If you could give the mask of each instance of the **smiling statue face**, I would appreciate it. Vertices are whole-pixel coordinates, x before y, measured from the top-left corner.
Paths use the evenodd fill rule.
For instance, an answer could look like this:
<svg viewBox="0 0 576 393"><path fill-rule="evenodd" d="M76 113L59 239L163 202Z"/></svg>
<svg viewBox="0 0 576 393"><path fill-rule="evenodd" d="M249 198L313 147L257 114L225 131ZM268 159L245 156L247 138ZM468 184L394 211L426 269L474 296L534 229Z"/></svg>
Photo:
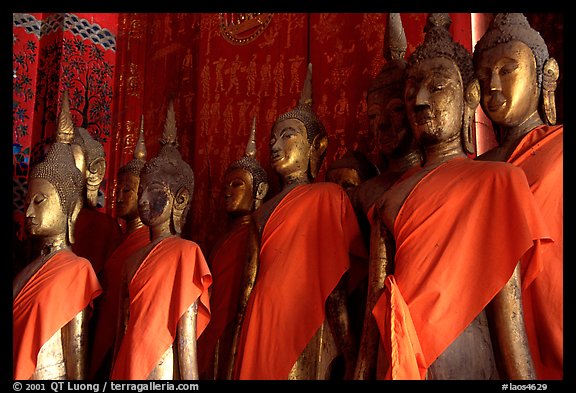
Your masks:
<svg viewBox="0 0 576 393"><path fill-rule="evenodd" d="M410 68L405 93L405 98L408 116L415 137L422 146L429 146L451 138L461 132L464 103L462 80L458 69L453 61L442 57L424 60Z"/></svg>
<svg viewBox="0 0 576 393"><path fill-rule="evenodd" d="M307 138L307 134L305 126L300 120L294 119L286 119L277 123L272 130L270 142L270 158L272 167L281 177L285 179L290 176L299 176L307 173L310 159L310 145Z"/></svg>
<svg viewBox="0 0 576 393"><path fill-rule="evenodd" d="M43 237L55 236L66 232L67 224L67 218L62 209L60 202L60 198L54 186L48 180L41 178L32 178L29 183L27 196L25 200L25 219L26 231L30 236Z"/></svg>
<svg viewBox="0 0 576 393"><path fill-rule="evenodd" d="M141 220L144 224L152 228L169 222L171 217L173 200L173 196L168 185L161 181L161 177L158 172L153 173L142 174L140 181L140 185L138 195L138 208Z"/></svg>
<svg viewBox="0 0 576 393"><path fill-rule="evenodd" d="M367 97L367 109L370 131L378 145L378 149L385 155L389 155L396 151L402 144L405 139L410 136L408 129L408 123L403 96L403 90L397 89L394 85L371 93Z"/></svg>
<svg viewBox="0 0 576 393"><path fill-rule="evenodd" d="M534 56L530 48L523 42L515 40L494 47L483 52L475 66L475 71L480 83L481 93L481 106L488 117L497 124L512 127L519 125L532 114L537 111L539 95L537 82L536 63Z"/></svg>
<svg viewBox="0 0 576 393"><path fill-rule="evenodd" d="M236 215L243 216L251 213L254 205L253 188L253 181L251 173L241 168L235 168L226 173L224 181L224 200L226 212L231 215Z"/></svg>

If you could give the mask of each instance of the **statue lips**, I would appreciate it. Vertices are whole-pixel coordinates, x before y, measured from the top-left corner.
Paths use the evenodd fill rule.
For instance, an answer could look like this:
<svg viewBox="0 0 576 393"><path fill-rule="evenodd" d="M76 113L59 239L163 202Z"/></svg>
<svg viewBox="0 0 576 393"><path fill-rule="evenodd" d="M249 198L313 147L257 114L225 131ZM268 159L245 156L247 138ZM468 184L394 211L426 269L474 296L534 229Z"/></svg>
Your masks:
<svg viewBox="0 0 576 393"><path fill-rule="evenodd" d="M506 100L504 96L501 92L497 91L495 91L491 93L489 103L488 101L487 107L490 112L496 112L506 104Z"/></svg>

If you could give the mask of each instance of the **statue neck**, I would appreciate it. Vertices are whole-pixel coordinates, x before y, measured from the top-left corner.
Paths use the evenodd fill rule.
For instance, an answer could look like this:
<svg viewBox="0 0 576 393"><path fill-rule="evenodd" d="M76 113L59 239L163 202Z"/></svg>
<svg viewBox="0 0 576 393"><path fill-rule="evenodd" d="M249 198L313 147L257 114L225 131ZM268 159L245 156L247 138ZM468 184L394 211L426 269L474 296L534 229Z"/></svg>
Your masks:
<svg viewBox="0 0 576 393"><path fill-rule="evenodd" d="M436 144L425 147L425 160L423 168L432 168L437 166L454 158L461 157L468 157L463 150L459 133L458 133L448 139L449 140L442 141Z"/></svg>
<svg viewBox="0 0 576 393"><path fill-rule="evenodd" d="M134 232L138 229L144 226L144 225L139 217L126 221L126 233L129 234Z"/></svg>
<svg viewBox="0 0 576 393"><path fill-rule="evenodd" d="M68 245L66 237L66 233L62 233L54 236L47 237L41 240L41 248L40 255L43 257L47 257L58 251L63 249L68 248Z"/></svg>
<svg viewBox="0 0 576 393"><path fill-rule="evenodd" d="M251 218L251 214L245 214L247 215L238 216L231 218L229 222L229 230L233 230L238 228L249 223Z"/></svg>
<svg viewBox="0 0 576 393"><path fill-rule="evenodd" d="M418 149L414 149L405 154L399 157L389 158L388 165L388 171L395 172L405 172L406 170L415 166L420 166L422 162L422 157L421 153Z"/></svg>
<svg viewBox="0 0 576 393"><path fill-rule="evenodd" d="M171 231L170 224L170 220L166 220L166 221L162 223L150 228L151 240L153 242L157 242L167 237L174 235L175 234Z"/></svg>
<svg viewBox="0 0 576 393"><path fill-rule="evenodd" d="M305 172L300 172L286 176L283 180L283 189L285 189L289 188L289 189L293 188L298 185L303 184L309 184L310 180L308 176Z"/></svg>
<svg viewBox="0 0 576 393"><path fill-rule="evenodd" d="M500 129L502 141L501 145L507 145L515 142L535 128L545 124L536 110L521 123L518 125L511 127L501 127Z"/></svg>

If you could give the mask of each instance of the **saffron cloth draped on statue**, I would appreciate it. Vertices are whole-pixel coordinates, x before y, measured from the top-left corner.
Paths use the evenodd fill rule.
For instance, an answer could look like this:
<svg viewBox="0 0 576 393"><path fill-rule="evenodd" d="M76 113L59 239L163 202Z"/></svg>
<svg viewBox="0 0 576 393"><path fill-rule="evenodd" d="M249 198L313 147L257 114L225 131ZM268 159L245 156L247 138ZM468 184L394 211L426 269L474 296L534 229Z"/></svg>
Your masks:
<svg viewBox="0 0 576 393"><path fill-rule="evenodd" d="M542 217L522 171L507 163L474 161L467 158L457 158L444 163L427 174L413 189L402 206L394 223L394 235L396 242L395 273L387 277L386 288L373 310L391 365L386 378L395 379L423 379L428 367L473 320L509 280L517 264L521 261L522 289L528 287L543 269L542 250L549 246L550 233Z"/></svg>

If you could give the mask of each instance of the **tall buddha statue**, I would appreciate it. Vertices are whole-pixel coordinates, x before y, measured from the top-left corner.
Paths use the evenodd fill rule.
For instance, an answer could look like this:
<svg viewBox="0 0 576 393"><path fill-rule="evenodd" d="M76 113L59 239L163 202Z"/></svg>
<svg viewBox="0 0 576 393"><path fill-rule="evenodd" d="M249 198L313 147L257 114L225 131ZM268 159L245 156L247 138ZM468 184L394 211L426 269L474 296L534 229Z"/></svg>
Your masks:
<svg viewBox="0 0 576 393"><path fill-rule="evenodd" d="M106 173L106 165L105 152L101 143L93 138L89 131L81 127L75 127L72 148L76 165L82 175L84 181L83 196L83 205L76 223L75 235L76 241L72 246L75 253L88 259L92 264L96 273L100 276L105 263L111 253L121 241L122 235L122 230L117 220L111 216L98 210L98 192Z"/></svg>
<svg viewBox="0 0 576 393"><path fill-rule="evenodd" d="M272 128L269 142L271 166L280 179L281 191L261 205L254 213L248 243L248 249L238 310L235 321L234 336L228 371L228 379L330 379L337 371L338 359L344 360L345 377L351 378L355 361L356 345L347 315L345 287L342 283L350 264L350 254L364 252L356 217L345 191L337 184L325 182L314 182L324 158L328 139L324 127L312 110L312 67L310 63L300 101L295 108L279 116Z"/></svg>
<svg viewBox="0 0 576 393"><path fill-rule="evenodd" d="M480 83L481 97L480 104L496 130L500 142L498 146L478 156L478 160L506 161L522 168L550 230L554 243L544 257L546 268L522 294L528 338L538 379L563 379L563 170L563 125L556 125L555 92L559 71L557 62L549 54L546 44L540 34L530 26L525 16L521 14L497 14L485 33L474 47L474 69Z"/></svg>
<svg viewBox="0 0 576 393"><path fill-rule="evenodd" d="M548 231L522 170L509 163L478 161L469 158L466 149L475 110L480 100L480 86L474 77L471 53L453 40L449 32L451 20L448 14L429 14L425 38L409 58L405 96L408 118L415 137L424 151L423 167L398 181L377 200L374 219L381 221L395 245L394 254L388 248L373 250L382 262L383 289L372 310L380 335L384 356L377 358L377 366L386 379L535 379L535 372L524 323L521 290L530 285L542 270L541 251L551 244Z"/></svg>
<svg viewBox="0 0 576 393"><path fill-rule="evenodd" d="M116 215L126 223L122 241L113 251L104 266L100 280L105 293L96 301L95 324L92 334L92 339L90 372L91 378L106 379L110 376L114 339L117 329L117 316L120 293L123 266L130 255L145 247L150 240L150 230L141 220L138 207L138 191L140 183L140 173L146 162L146 148L144 138L144 116L142 116L139 138L133 151L133 159L119 169L116 197Z"/></svg>
<svg viewBox="0 0 576 393"><path fill-rule="evenodd" d="M111 379L198 379L197 349L196 342L198 337L204 330L210 318L209 297L208 289L212 281L207 263L199 246L195 242L181 238L181 232L189 212L194 188L194 177L192 169L182 158L178 150L176 120L172 101L169 102L163 136L160 140L161 147L158 155L145 163L140 173L140 182L138 194L138 209L142 223L149 227L151 241L128 258L124 264L120 292L118 329L115 340Z"/></svg>
<svg viewBox="0 0 576 393"><path fill-rule="evenodd" d="M70 144L74 131L67 96L64 92L58 127L56 141L50 148L45 159L33 167L29 176L28 189L25 201L25 222L27 234L39 242L39 253L13 280L13 377L18 380L39 379L47 380L68 379L77 380L86 378L88 321L94 299L102 292L98 279L89 261L75 254L70 248L74 240L74 225L81 207L82 175L76 167Z"/></svg>
<svg viewBox="0 0 576 393"><path fill-rule="evenodd" d="M200 379L225 379L231 343L233 324L240 293L241 279L246 259L246 248L250 225L251 215L262 203L268 191L268 183L266 171L262 168L256 157L256 118L254 118L244 156L229 165L224 175L223 186L223 207L227 216L226 230L223 236L217 240L208 260L213 278L213 284L210 295L211 319L205 331L198 341Z"/></svg>

